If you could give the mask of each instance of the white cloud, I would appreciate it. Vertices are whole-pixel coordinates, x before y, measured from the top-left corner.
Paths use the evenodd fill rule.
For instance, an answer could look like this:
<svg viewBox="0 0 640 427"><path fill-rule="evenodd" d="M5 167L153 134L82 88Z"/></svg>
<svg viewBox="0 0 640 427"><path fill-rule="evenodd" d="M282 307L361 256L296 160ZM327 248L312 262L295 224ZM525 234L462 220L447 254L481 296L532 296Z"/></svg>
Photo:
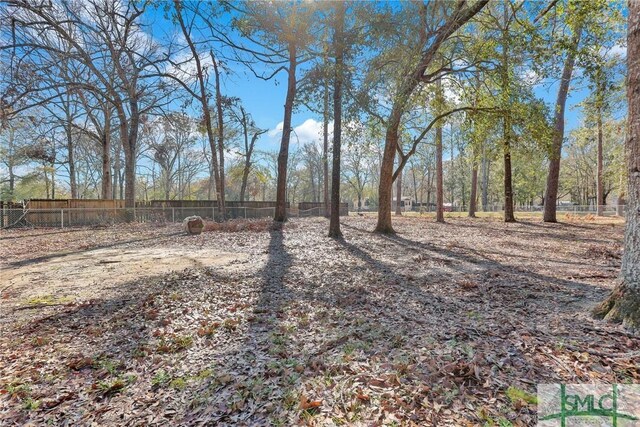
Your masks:
<svg viewBox="0 0 640 427"><path fill-rule="evenodd" d="M283 128L283 123L281 120L273 129L269 130L268 135L268 136L273 137L277 136L278 135L282 132Z"/></svg>
<svg viewBox="0 0 640 427"><path fill-rule="evenodd" d="M520 74L521 77L523 81L527 84L531 85L535 85L541 82L542 78L541 77L537 72L530 68L528 68L523 70Z"/></svg>
<svg viewBox="0 0 640 427"><path fill-rule="evenodd" d="M294 126L291 138L291 143L303 145L307 143L313 143L322 144L323 138L323 122L310 118L296 126ZM270 138L274 139L282 134L283 126L283 122L279 122L276 126L267 133ZM329 122L329 134L331 137L331 130L333 123Z"/></svg>
<svg viewBox="0 0 640 427"><path fill-rule="evenodd" d="M626 58L627 52L627 48L626 46L618 45L614 45L613 47L606 52L606 55L611 58L617 58L615 57L622 59Z"/></svg>
<svg viewBox="0 0 640 427"><path fill-rule="evenodd" d="M306 119L301 125L294 127L294 135L297 136L298 140L300 144L304 144L310 142L315 142L322 141L323 135L323 123L312 119Z"/></svg>
<svg viewBox="0 0 640 427"><path fill-rule="evenodd" d="M451 103L456 104L460 104L462 97L462 91L460 87L454 83L455 82L451 79L446 78L442 80L443 91L443 95L446 100Z"/></svg>
<svg viewBox="0 0 640 427"><path fill-rule="evenodd" d="M175 64L168 64L165 73L170 74L179 79L183 82L188 84L195 81L197 77L197 67L195 59L190 51L184 51L174 57L173 60Z"/></svg>

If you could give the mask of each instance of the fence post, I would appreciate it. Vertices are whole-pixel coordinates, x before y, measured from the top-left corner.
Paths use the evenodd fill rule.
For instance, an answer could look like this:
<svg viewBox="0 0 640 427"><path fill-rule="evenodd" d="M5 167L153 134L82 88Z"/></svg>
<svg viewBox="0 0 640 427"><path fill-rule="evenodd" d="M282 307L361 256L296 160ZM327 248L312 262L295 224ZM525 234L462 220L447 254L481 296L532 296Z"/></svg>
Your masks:
<svg viewBox="0 0 640 427"><path fill-rule="evenodd" d="M60 209L61 219L61 228L64 228L64 210L62 209Z"/></svg>
<svg viewBox="0 0 640 427"><path fill-rule="evenodd" d="M243 207L244 211L244 218L247 219L247 212L246 207Z"/></svg>
<svg viewBox="0 0 640 427"><path fill-rule="evenodd" d="M172 207L172 222L176 223L175 222L175 209L176 208Z"/></svg>

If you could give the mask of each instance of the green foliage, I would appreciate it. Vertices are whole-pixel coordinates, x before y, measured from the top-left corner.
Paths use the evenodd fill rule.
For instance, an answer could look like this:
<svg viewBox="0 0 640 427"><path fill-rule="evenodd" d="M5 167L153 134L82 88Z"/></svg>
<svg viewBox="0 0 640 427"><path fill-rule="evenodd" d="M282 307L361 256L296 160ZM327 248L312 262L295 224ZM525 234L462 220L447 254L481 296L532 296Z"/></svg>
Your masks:
<svg viewBox="0 0 640 427"><path fill-rule="evenodd" d="M156 372L151 381L152 386L157 387L161 387L167 384L171 381L171 377L165 370L161 369Z"/></svg>
<svg viewBox="0 0 640 427"><path fill-rule="evenodd" d="M513 386L510 386L506 391L506 395L510 400L514 404L519 401L523 401L529 404L537 404L537 396L531 394L526 391Z"/></svg>

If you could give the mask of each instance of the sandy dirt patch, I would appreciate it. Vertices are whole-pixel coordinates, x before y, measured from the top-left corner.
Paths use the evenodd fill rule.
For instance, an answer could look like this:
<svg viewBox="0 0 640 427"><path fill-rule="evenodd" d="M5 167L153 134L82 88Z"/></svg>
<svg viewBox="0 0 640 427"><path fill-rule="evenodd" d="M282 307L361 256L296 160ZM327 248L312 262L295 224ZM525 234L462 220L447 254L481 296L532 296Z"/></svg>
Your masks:
<svg viewBox="0 0 640 427"><path fill-rule="evenodd" d="M152 248L101 248L69 253L55 253L35 258L15 262L0 271L0 288L3 292L2 311L71 303L102 297L108 293L130 290L122 288L125 283L127 287L135 286L136 280L159 276L189 268L214 268L221 271L232 272L235 265L246 260L247 254L225 252L213 249L196 249L181 247L154 247Z"/></svg>

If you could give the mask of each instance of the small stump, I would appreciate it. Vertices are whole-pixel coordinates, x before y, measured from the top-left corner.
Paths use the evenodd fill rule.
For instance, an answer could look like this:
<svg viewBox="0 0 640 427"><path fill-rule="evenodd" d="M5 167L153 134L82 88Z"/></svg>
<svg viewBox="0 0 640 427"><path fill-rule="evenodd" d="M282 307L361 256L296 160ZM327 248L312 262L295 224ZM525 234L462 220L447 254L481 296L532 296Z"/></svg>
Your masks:
<svg viewBox="0 0 640 427"><path fill-rule="evenodd" d="M183 220L183 226L186 233L190 235L197 235L201 233L204 228L204 222L201 217L197 216L189 216Z"/></svg>

